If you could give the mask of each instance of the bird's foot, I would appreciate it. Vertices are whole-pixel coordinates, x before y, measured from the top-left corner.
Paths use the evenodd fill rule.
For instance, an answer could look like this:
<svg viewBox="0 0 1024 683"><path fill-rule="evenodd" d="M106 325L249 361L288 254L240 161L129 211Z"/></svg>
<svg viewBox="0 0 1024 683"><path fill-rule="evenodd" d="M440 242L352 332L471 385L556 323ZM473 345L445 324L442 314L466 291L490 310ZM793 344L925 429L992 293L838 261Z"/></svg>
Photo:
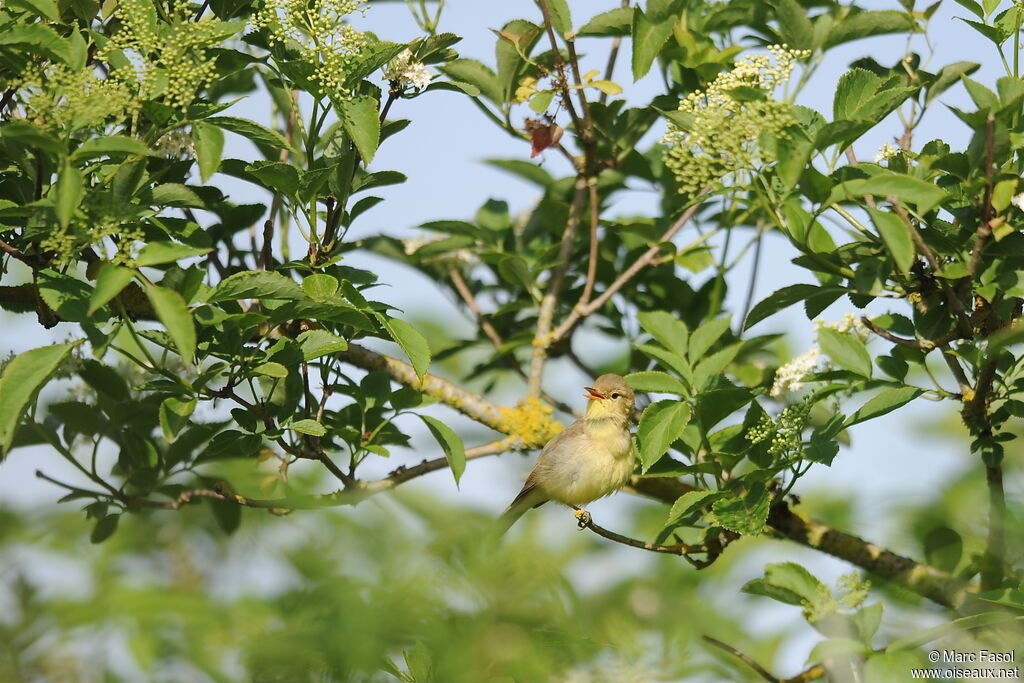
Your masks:
<svg viewBox="0 0 1024 683"><path fill-rule="evenodd" d="M590 525L592 518L591 514L587 510L580 508L576 508L574 515L578 521L578 528L582 530Z"/></svg>

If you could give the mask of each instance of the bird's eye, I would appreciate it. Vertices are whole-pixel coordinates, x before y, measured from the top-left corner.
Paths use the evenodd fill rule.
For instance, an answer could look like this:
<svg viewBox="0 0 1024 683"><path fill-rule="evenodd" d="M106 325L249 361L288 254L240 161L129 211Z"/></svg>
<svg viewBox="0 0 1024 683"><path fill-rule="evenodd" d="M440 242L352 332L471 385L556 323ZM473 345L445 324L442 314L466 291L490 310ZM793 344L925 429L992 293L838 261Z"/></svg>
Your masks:
<svg viewBox="0 0 1024 683"><path fill-rule="evenodd" d="M618 399L620 396L620 394L616 392L617 393L612 393L611 396L612 399Z"/></svg>

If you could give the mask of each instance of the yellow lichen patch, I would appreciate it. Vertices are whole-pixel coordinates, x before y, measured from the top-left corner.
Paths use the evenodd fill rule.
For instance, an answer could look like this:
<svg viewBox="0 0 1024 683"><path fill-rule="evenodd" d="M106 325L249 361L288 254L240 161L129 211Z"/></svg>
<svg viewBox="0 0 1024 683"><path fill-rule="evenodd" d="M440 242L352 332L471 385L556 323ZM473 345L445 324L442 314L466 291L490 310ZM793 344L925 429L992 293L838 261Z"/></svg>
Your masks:
<svg viewBox="0 0 1024 683"><path fill-rule="evenodd" d="M536 397L523 399L515 408L502 407L499 423L499 430L509 435L519 438L527 448L534 448L542 446L564 428L560 423L552 419L553 409Z"/></svg>
<svg viewBox="0 0 1024 683"><path fill-rule="evenodd" d="M969 387L964 387L962 394L962 402L967 403L971 402L975 398L975 393L973 389Z"/></svg>

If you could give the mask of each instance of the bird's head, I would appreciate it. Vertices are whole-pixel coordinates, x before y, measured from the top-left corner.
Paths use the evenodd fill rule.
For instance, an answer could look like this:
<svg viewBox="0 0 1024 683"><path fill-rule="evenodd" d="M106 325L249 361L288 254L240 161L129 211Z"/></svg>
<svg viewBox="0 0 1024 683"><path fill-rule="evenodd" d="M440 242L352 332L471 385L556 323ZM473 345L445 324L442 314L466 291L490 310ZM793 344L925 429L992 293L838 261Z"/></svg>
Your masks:
<svg viewBox="0 0 1024 683"><path fill-rule="evenodd" d="M628 422L631 418L634 410L634 392L627 384L624 378L616 374L606 374L597 378L592 387L585 387L587 392L586 397L590 400L585 413L585 419L598 419L613 418Z"/></svg>

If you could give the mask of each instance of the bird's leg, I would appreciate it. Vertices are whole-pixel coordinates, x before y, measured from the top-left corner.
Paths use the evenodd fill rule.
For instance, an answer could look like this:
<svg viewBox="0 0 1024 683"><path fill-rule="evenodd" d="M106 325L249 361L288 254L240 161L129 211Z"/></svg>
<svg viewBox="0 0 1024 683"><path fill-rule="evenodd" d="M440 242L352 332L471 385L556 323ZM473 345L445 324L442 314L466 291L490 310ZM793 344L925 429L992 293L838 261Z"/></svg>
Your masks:
<svg viewBox="0 0 1024 683"><path fill-rule="evenodd" d="M575 510L574 516L578 519L578 528L581 530L589 526L592 520L591 514L586 510L576 506L572 506Z"/></svg>

